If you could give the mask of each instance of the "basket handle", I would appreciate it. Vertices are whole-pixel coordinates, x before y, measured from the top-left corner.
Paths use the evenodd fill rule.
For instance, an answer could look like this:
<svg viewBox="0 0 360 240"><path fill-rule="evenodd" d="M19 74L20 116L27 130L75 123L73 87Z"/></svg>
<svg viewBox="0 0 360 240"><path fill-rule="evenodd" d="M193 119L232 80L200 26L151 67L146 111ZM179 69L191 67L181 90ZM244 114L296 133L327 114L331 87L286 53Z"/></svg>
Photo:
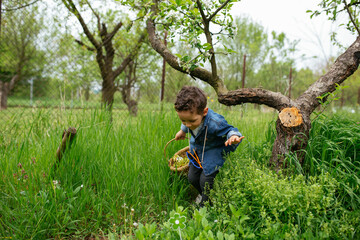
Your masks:
<svg viewBox="0 0 360 240"><path fill-rule="evenodd" d="M169 144L175 140L177 139L174 138L172 139L165 145L164 150L164 155L165 159L167 159L166 156L166 149ZM190 138L186 137L184 138L188 139Z"/></svg>

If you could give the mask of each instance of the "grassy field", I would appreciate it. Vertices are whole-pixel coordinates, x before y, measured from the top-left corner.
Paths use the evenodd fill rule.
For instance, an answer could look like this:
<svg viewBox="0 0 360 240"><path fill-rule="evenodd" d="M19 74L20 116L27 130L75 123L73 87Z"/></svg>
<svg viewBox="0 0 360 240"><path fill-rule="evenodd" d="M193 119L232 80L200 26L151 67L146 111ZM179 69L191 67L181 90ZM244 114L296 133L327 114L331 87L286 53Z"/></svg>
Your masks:
<svg viewBox="0 0 360 240"><path fill-rule="evenodd" d="M254 110L253 107L241 106L230 108L220 106L214 103L210 107L223 114L229 122L238 128L246 138L236 151L227 161L217 180L217 184L212 194L214 205L197 211L193 203L195 193L184 178L170 172L163 152L166 144L180 128L180 122L171 105L165 105L163 112L156 106L140 111L138 117L130 117L126 111L114 110L111 123L108 113L95 110L21 109L0 112L0 117L4 123L0 135L0 238L25 239L76 239L104 237L111 239L208 239L212 239L269 238L317 239L322 238L350 238L359 237L360 130L359 115L347 115L318 118L314 125L305 163L302 168L294 168L293 174L285 176L275 174L265 167L271 152L271 143L274 139L274 112ZM61 140L62 131L71 126L77 128L77 136L55 170L55 154ZM186 140L170 143L165 152L170 156L186 145ZM176 229L170 220L183 215L187 229Z"/></svg>

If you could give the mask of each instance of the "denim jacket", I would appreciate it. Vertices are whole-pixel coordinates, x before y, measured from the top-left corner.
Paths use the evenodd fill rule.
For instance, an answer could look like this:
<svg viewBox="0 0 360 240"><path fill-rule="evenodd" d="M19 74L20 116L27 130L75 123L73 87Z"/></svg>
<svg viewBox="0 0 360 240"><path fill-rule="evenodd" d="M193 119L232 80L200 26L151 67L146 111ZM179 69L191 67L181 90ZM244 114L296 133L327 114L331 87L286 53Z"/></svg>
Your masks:
<svg viewBox="0 0 360 240"><path fill-rule="evenodd" d="M182 131L191 133L190 144L190 150L191 154L195 150L201 162L203 151L204 155L202 165L205 175L210 175L223 166L225 160L224 156L231 151L232 153L236 149L239 144L229 146L225 146L225 141L233 135L242 136L238 129L228 124L223 116L214 112L213 110L209 109L207 115L206 115L201 128L195 137L192 130L188 128L183 124L181 126ZM205 149L204 144L205 134L206 136Z"/></svg>

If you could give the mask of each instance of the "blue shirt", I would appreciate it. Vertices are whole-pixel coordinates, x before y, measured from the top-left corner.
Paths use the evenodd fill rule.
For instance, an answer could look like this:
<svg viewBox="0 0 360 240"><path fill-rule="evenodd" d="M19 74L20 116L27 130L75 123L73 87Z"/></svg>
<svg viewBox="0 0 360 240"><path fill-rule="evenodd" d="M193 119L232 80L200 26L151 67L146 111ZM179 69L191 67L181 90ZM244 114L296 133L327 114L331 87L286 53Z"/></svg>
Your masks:
<svg viewBox="0 0 360 240"><path fill-rule="evenodd" d="M195 136L191 129L187 128L183 123L181 126L181 130L185 132L191 132L190 145L190 153L196 152L200 160L202 160L203 151L204 155L202 163L203 170L206 175L210 175L223 166L225 160L224 156L231 151L231 152L235 151L239 144L229 146L225 146L225 142L233 135L242 136L238 129L228 124L224 117L210 109L204 119L202 127L201 125L199 131ZM204 146L204 140L206 140L205 145L205 149ZM206 139L204 138L206 133Z"/></svg>

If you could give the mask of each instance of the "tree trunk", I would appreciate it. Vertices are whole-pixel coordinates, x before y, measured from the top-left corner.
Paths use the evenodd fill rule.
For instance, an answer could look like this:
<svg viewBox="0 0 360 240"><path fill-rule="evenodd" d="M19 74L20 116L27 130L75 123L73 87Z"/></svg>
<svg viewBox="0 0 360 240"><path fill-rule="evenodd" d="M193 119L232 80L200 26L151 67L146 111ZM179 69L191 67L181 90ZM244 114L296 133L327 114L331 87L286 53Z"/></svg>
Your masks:
<svg viewBox="0 0 360 240"><path fill-rule="evenodd" d="M138 104L137 101L136 101L132 99L130 99L127 103L128 108L130 115L135 116L137 116L138 106L137 108Z"/></svg>
<svg viewBox="0 0 360 240"><path fill-rule="evenodd" d="M85 90L84 88L85 94L84 92L85 101L89 101L90 95L90 86L86 86Z"/></svg>
<svg viewBox="0 0 360 240"><path fill-rule="evenodd" d="M125 70L127 74L125 78L124 83L121 87L121 91L123 102L127 105L129 112L131 116L137 116L138 104L138 102L134 99L133 99L131 95L131 91L137 79L136 74L136 62L132 61L131 61L128 66L127 70Z"/></svg>
<svg viewBox="0 0 360 240"><path fill-rule="evenodd" d="M103 80L102 85L102 102L104 105L106 109L111 110L114 100L114 95L116 90L115 88L114 81L115 80L108 76Z"/></svg>
<svg viewBox="0 0 360 240"><path fill-rule="evenodd" d="M277 135L273 147L272 152L272 156L270 160L270 165L277 170L284 167L285 169L288 165L288 162L284 162L285 158L291 154L295 154L300 164L302 164L304 159L305 155L303 150L306 148L309 136L309 132L311 125L310 119L308 113L301 114L297 108L294 107L290 108L284 108L279 114L279 116L276 122L276 127Z"/></svg>
<svg viewBox="0 0 360 240"><path fill-rule="evenodd" d="M6 82L0 81L0 110L4 110L7 109L7 101L9 90L9 82Z"/></svg>
<svg viewBox="0 0 360 240"><path fill-rule="evenodd" d="M127 105L128 109L129 112L131 116L137 116L138 104L139 103L135 100L131 98L131 88L129 88L125 86L126 87L123 87L121 91L123 102Z"/></svg>
<svg viewBox="0 0 360 240"><path fill-rule="evenodd" d="M5 81L7 82L1 81L0 82L0 110L7 109L7 104L8 96L10 93L10 92L14 87L16 83L16 82L20 80L20 72L19 70L19 74L15 74L11 79L10 81Z"/></svg>
<svg viewBox="0 0 360 240"><path fill-rule="evenodd" d="M103 84L102 95L102 102L107 109L111 109L114 101L114 94L115 92L110 84L106 85L107 84ZM107 82L102 82L105 83Z"/></svg>

